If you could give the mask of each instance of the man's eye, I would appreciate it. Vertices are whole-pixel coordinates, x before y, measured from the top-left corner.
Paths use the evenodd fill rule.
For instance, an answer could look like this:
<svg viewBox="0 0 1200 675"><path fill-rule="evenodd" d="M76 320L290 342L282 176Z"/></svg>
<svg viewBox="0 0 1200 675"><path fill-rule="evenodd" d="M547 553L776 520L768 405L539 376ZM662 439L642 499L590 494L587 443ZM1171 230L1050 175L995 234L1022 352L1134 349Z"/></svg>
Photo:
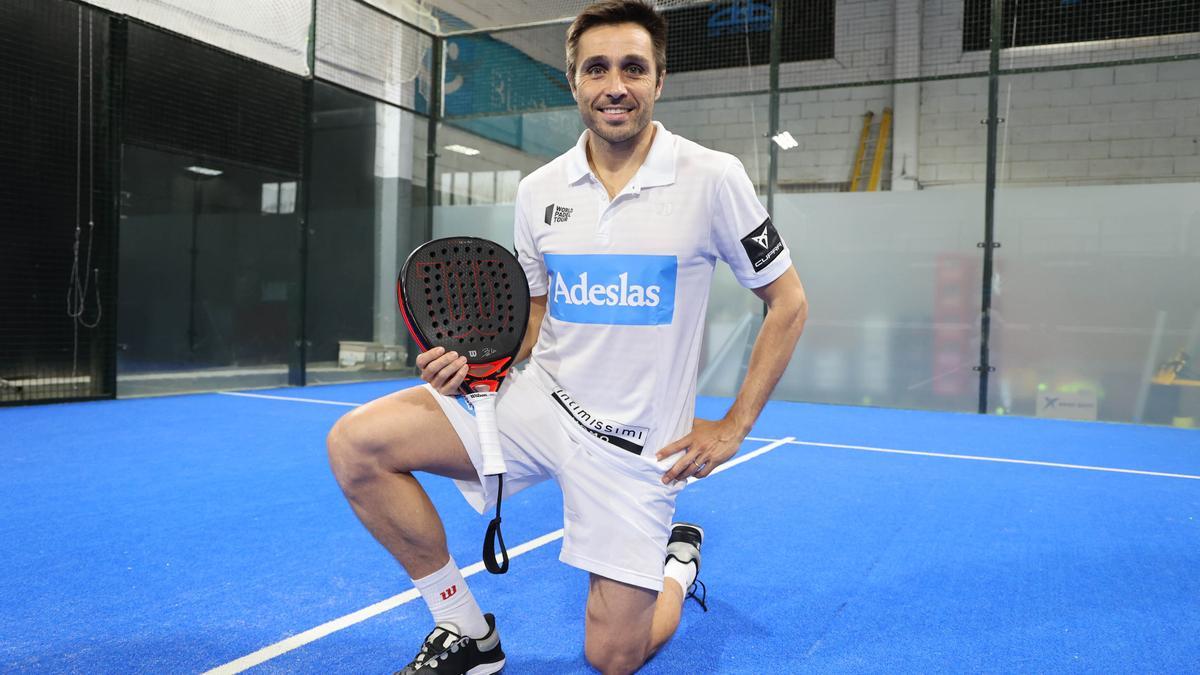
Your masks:
<svg viewBox="0 0 1200 675"><path fill-rule="evenodd" d="M631 65L626 68L627 72L637 75L643 74L644 70L641 66L635 65Z"/></svg>
<svg viewBox="0 0 1200 675"><path fill-rule="evenodd" d="M603 73L603 68L597 65L593 65L586 70L586 73L590 75L597 75Z"/></svg>

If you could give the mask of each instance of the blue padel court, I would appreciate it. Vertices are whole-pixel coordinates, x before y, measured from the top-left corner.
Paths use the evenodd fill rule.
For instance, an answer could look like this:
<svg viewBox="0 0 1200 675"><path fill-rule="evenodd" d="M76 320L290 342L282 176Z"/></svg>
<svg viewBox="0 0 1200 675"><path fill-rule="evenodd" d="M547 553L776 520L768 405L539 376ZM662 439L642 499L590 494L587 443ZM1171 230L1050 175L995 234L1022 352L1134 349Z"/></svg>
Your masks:
<svg viewBox="0 0 1200 675"><path fill-rule="evenodd" d="M736 458L680 495L677 516L706 528L702 572L710 611L689 600L676 636L642 673L1196 672L1200 665L1200 433L1181 429L771 402ZM0 409L0 673L390 673L407 663L432 625L427 610L401 569L356 520L328 469L323 439L332 423L354 405L416 382L402 381ZM561 496L554 484L543 484L504 501L504 532L513 560L504 577L481 571L480 548L487 519L472 512L449 480L424 476L423 482L445 521L451 550L484 610L497 614L510 674L590 673L582 652L586 574L559 563ZM716 418L730 401L701 398L698 415Z"/></svg>

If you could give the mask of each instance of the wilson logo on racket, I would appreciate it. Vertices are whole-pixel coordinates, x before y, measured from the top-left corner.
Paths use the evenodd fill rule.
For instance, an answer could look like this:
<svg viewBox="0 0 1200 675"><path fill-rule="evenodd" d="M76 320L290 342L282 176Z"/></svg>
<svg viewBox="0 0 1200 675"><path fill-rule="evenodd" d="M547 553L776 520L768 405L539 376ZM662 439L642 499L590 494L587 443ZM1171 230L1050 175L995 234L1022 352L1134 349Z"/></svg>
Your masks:
<svg viewBox="0 0 1200 675"><path fill-rule="evenodd" d="M551 316L557 319L577 323L628 325L662 325L672 323L678 262L674 256L650 255L578 255L546 254L545 258L548 274Z"/></svg>
<svg viewBox="0 0 1200 675"><path fill-rule="evenodd" d="M415 271L427 278L437 278L437 294L447 314L442 323L448 338L463 339L475 337L492 338L508 328L506 317L501 316L501 320L481 325L475 318L499 315L497 304L503 301L502 296L488 292L492 281L485 273L491 271L496 260L483 259L464 263L450 264L439 262L415 262ZM469 356L478 357L481 350L485 357L496 352L493 348L470 351Z"/></svg>

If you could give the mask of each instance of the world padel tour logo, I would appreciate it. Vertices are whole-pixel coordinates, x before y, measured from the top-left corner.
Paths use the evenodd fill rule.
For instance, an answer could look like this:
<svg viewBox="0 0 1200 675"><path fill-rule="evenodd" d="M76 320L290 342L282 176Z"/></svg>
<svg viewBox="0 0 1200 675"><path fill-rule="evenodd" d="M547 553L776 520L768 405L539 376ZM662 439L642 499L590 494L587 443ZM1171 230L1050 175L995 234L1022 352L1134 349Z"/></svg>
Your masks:
<svg viewBox="0 0 1200 675"><path fill-rule="evenodd" d="M577 323L624 325L663 325L672 323L678 263L674 256L650 255L582 255L546 254L545 259L548 273L551 316L560 320Z"/></svg>
<svg viewBox="0 0 1200 675"><path fill-rule="evenodd" d="M574 209L557 205L552 203L545 208L544 221L546 225L550 225L567 222L570 218Z"/></svg>

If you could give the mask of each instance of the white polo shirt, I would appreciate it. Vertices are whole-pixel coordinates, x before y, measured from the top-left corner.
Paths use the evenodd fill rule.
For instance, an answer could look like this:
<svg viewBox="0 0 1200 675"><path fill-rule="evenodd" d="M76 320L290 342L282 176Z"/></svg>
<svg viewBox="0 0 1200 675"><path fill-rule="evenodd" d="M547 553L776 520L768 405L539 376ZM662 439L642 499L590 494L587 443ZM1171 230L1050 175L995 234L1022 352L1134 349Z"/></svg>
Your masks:
<svg viewBox="0 0 1200 675"><path fill-rule="evenodd" d="M575 147L521 180L517 193L514 239L517 255L527 275L531 296L548 296L548 307L527 371L591 435L650 460L659 448L691 431L705 313L716 260L728 263L742 286L755 289L776 279L791 266L789 251L771 223L739 159L729 154L714 151L672 134L655 121L656 133L645 163L613 200L587 164L585 131Z"/></svg>

